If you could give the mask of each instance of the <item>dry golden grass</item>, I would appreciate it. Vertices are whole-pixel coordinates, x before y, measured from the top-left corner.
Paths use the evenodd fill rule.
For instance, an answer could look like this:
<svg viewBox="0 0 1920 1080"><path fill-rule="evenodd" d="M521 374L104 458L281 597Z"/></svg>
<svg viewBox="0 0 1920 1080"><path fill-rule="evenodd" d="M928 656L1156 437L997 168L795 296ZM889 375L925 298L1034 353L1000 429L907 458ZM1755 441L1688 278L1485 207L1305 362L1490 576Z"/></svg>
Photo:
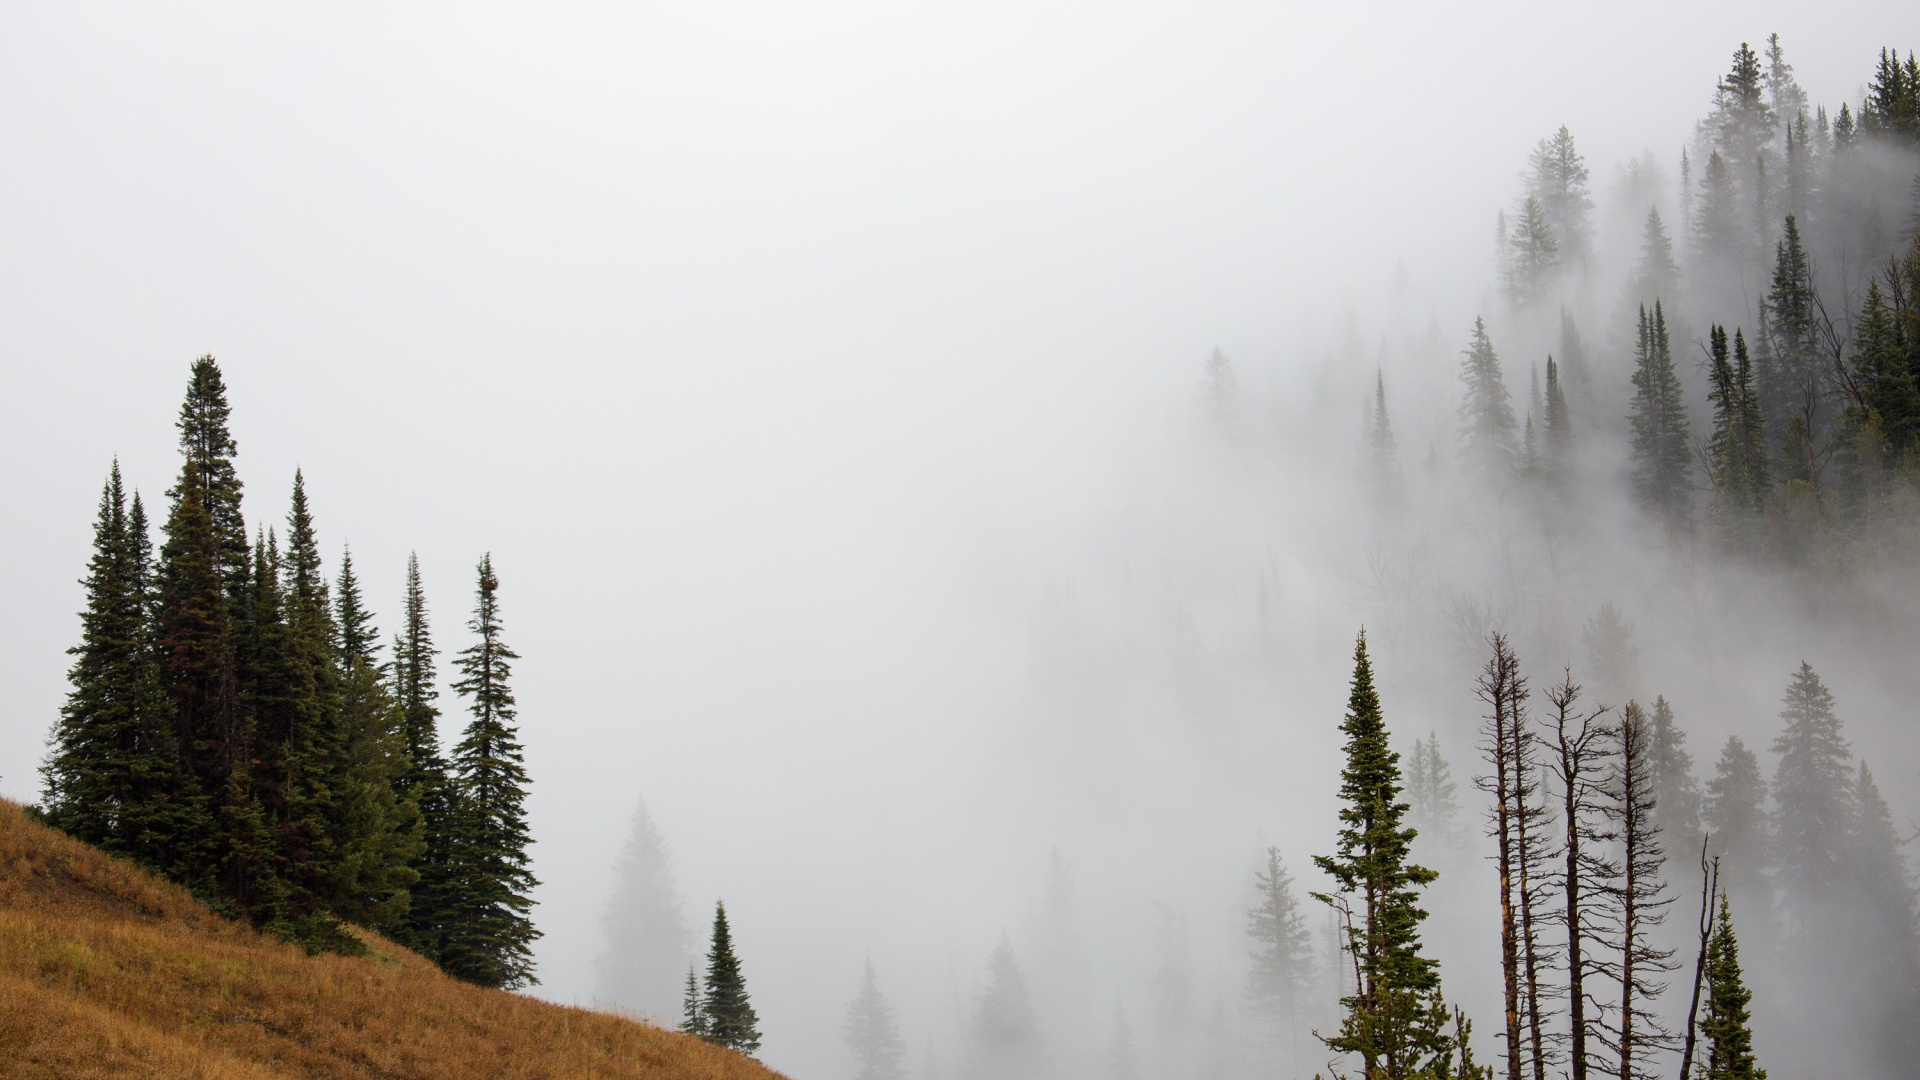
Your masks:
<svg viewBox="0 0 1920 1080"><path fill-rule="evenodd" d="M712 1078L716 1080L767 1080L777 1075L743 1056L635 1021L468 985L448 978L416 954L368 934L368 957L314 956L209 913L182 890L30 820L16 804L0 801L0 1078L175 1078L254 1080L285 1077L478 1078Z"/></svg>

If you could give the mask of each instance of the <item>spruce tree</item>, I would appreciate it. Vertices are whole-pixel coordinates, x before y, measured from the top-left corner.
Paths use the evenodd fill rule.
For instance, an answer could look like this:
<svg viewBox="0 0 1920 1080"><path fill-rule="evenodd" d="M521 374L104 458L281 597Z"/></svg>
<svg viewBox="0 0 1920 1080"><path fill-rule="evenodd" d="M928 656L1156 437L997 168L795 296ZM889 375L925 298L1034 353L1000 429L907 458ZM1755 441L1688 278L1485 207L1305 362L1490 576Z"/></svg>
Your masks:
<svg viewBox="0 0 1920 1080"><path fill-rule="evenodd" d="M1766 410L1766 430L1775 455L1794 461L1787 471L1794 479L1813 480L1802 459L1786 455L1794 422L1798 420L1813 448L1821 447L1830 424L1821 406L1831 387L1831 380L1824 372L1820 361L1819 324L1810 263L1801 241L1797 218L1787 215L1783 234L1776 246L1775 264L1766 303L1768 358L1757 370L1759 399Z"/></svg>
<svg viewBox="0 0 1920 1080"><path fill-rule="evenodd" d="M879 989L875 970L869 957L864 966L861 988L848 1005L842 1036L844 1044L851 1050L858 1068L854 1080L906 1080L904 1061L907 1048L900 1036L893 1008Z"/></svg>
<svg viewBox="0 0 1920 1080"><path fill-rule="evenodd" d="M438 695L435 656L417 557L410 553L407 569L402 628L395 636L390 667L391 694L398 712L406 768L393 780L397 797L419 807L421 848L409 866L418 875L411 894L407 943L437 962L446 944L445 931L453 911L453 878L457 799L438 738Z"/></svg>
<svg viewBox="0 0 1920 1080"><path fill-rule="evenodd" d="M1461 846L1460 807L1457 796L1458 785L1452 778L1450 766L1443 756L1436 732L1431 732L1426 740L1416 742L1410 754L1406 776L1406 789L1411 809L1409 821L1424 840L1423 850L1451 855Z"/></svg>
<svg viewBox="0 0 1920 1080"><path fill-rule="evenodd" d="M1400 493L1400 475L1396 441L1386 403L1383 372L1377 369L1375 399L1368 433L1375 501L1381 506L1392 506L1397 500Z"/></svg>
<svg viewBox="0 0 1920 1080"><path fill-rule="evenodd" d="M1446 1072L1458 1048L1450 1024L1456 1019L1442 1001L1437 963L1423 954L1418 929L1427 913L1418 906L1419 890L1437 878L1436 872L1408 861L1413 830L1402 826L1409 807L1403 802L1398 755L1391 750L1363 634L1357 640L1349 706L1340 730L1346 735L1337 854L1315 857L1315 865L1335 880L1340 895L1313 894L1344 914L1344 947L1351 956L1360 982L1341 1002L1346 1010L1339 1032L1322 1040L1332 1050L1359 1056L1367 1080L1389 1080Z"/></svg>
<svg viewBox="0 0 1920 1080"><path fill-rule="evenodd" d="M1657 696L1648 719L1648 741L1647 752L1648 786L1654 801L1653 820L1662 837L1663 845L1671 850L1697 853L1700 846L1701 828L1700 816L1702 795L1699 782L1695 776L1693 756L1685 749L1686 733L1677 726L1671 707L1664 696Z"/></svg>
<svg viewBox="0 0 1920 1080"><path fill-rule="evenodd" d="M480 640L460 653L456 665L461 676L452 687L466 699L472 717L452 755L450 771L453 787L451 860L438 917L439 962L448 973L483 986L514 988L534 982L530 943L540 936L527 915L532 903L528 894L538 883L530 871L527 848L531 843L524 808L528 781L515 723L517 711L510 687L511 662L519 657L503 641L498 596L499 583L487 554L478 564L476 606L468 627Z"/></svg>
<svg viewBox="0 0 1920 1080"><path fill-rule="evenodd" d="M740 964L734 952L723 902L718 903L713 923L704 993L699 1012L699 1020L706 1041L752 1056L757 1052L761 1042L757 1016L750 1002Z"/></svg>
<svg viewBox="0 0 1920 1080"><path fill-rule="evenodd" d="M1049 1072L1042 1029L1024 978L1009 942L1003 937L987 961L987 984L977 1000L969 1031L963 1076L970 1080L1037 1080Z"/></svg>
<svg viewBox="0 0 1920 1080"><path fill-rule="evenodd" d="M1571 391L1571 396L1583 411L1583 417L1591 406L1592 384L1592 375L1579 331L1571 310L1563 306L1561 313L1561 322L1558 354L1566 381Z"/></svg>
<svg viewBox="0 0 1920 1080"><path fill-rule="evenodd" d="M1635 388L1630 414L1633 494L1638 502L1674 532L1684 532L1691 527L1690 452L1688 445L1688 428L1681 386L1674 367L1662 305L1657 300L1651 313L1641 308L1636 349L1636 369L1631 379Z"/></svg>
<svg viewBox="0 0 1920 1080"><path fill-rule="evenodd" d="M1807 935L1819 928L1841 871L1853 811L1851 755L1830 693L1812 667L1803 662L1786 691L1780 716L1786 725L1771 747L1779 759L1771 787L1775 805L1774 834L1790 934Z"/></svg>
<svg viewBox="0 0 1920 1080"><path fill-rule="evenodd" d="M1458 414L1463 455L1471 476L1481 483L1498 487L1510 481L1518 463L1517 424L1499 360L1487 335L1484 319L1477 317L1460 375L1466 389Z"/></svg>
<svg viewBox="0 0 1920 1080"><path fill-rule="evenodd" d="M1762 912L1771 909L1772 895L1768 876L1770 841L1766 809L1767 789L1757 755L1736 736L1728 739L1719 756L1713 777L1707 785L1702 817L1710 837L1711 851L1720 861L1721 890L1741 902L1745 911Z"/></svg>
<svg viewBox="0 0 1920 1080"><path fill-rule="evenodd" d="M1560 245L1544 205L1535 195L1528 195L1522 204L1509 239L1505 275L1505 286L1508 298L1517 308L1530 306L1546 298L1551 291L1561 262Z"/></svg>
<svg viewBox="0 0 1920 1080"><path fill-rule="evenodd" d="M1839 984L1848 1013L1855 1017L1867 1043L1863 1057L1889 1076L1908 1068L1920 1052L1920 1034L1915 1033L1913 1019L1920 1014L1920 927L1912 878L1901 848L1906 841L1894 827L1891 814L1867 764L1862 761L1853 786L1853 811L1845 867L1848 901L1843 913L1848 954L1844 981Z"/></svg>
<svg viewBox="0 0 1920 1080"><path fill-rule="evenodd" d="M243 618L241 607L250 583L249 561L250 544L241 509L243 487L234 465L238 447L229 429L230 408L221 371L211 355L199 357L191 367L189 384L177 424L182 457L196 465L193 487L207 516L212 558L222 592L234 606L230 619ZM182 480L168 495L177 501L185 494L187 478L183 470Z"/></svg>
<svg viewBox="0 0 1920 1080"><path fill-rule="evenodd" d="M614 868L615 886L601 917L604 945L597 963L597 999L649 1017L671 1016L681 967L688 962L691 950L667 844L655 824L644 799L636 801L627 839Z"/></svg>
<svg viewBox="0 0 1920 1080"><path fill-rule="evenodd" d="M1916 386L1902 329L1881 291L1878 279L1871 279L1855 331L1849 392L1853 402L1847 411L1851 455L1859 464L1877 463L1880 456L1895 460L1912 448L1920 428L1920 390Z"/></svg>
<svg viewBox="0 0 1920 1080"><path fill-rule="evenodd" d="M1745 986L1739 959L1738 946L1732 923L1730 901L1723 894L1709 950L1706 970L1709 993L1701 1033L1707 1045L1704 1080L1765 1080L1766 1072L1758 1068L1753 1049L1750 1010L1751 993Z"/></svg>
<svg viewBox="0 0 1920 1080"><path fill-rule="evenodd" d="M1707 447L1707 469L1714 496L1714 511L1726 540L1735 547L1746 544L1752 518L1764 509L1769 481L1766 444L1753 383L1753 372L1743 336L1736 330L1733 355L1729 354L1725 328L1715 324L1710 333L1709 399L1713 406L1713 423Z"/></svg>
<svg viewBox="0 0 1920 1080"><path fill-rule="evenodd" d="M1543 472L1550 489L1565 496L1572 466L1573 436L1571 418L1559 367L1552 355L1547 357L1544 405Z"/></svg>
<svg viewBox="0 0 1920 1080"><path fill-rule="evenodd" d="M705 1039L707 1030L703 1010L701 990L696 967L689 964L682 997L682 1018L677 1030L682 1033Z"/></svg>
<svg viewBox="0 0 1920 1080"><path fill-rule="evenodd" d="M1738 196L1728 164L1718 149L1710 153L1699 182L1700 194L1693 216L1693 241L1696 259L1700 262L1724 267L1736 263L1743 247L1737 209Z"/></svg>
<svg viewBox="0 0 1920 1080"><path fill-rule="evenodd" d="M190 881L205 866L199 852L210 829L199 792L184 772L153 641L151 548L144 511L136 493L129 509L117 460L104 487L94 530L94 552L89 563L80 644L67 651L76 658L68 676L72 688L53 733L48 760L41 770L44 782L43 812L46 822L82 840L177 880Z"/></svg>
<svg viewBox="0 0 1920 1080"><path fill-rule="evenodd" d="M1290 1067L1298 1068L1298 1027L1304 996L1310 992L1314 975L1312 936L1293 890L1293 880L1283 864L1278 847L1268 847L1266 865L1255 873L1256 904L1249 910L1247 932L1254 942L1246 995L1247 1008L1263 1028L1269 1050L1278 1061L1283 1045Z"/></svg>
<svg viewBox="0 0 1920 1080"><path fill-rule="evenodd" d="M366 607L353 565L350 549L343 548L340 570L334 586L335 624L338 628L341 666L345 667L354 660L362 660L380 669L378 654L380 646L378 632L372 623L372 614Z"/></svg>
<svg viewBox="0 0 1920 1080"><path fill-rule="evenodd" d="M1589 171L1569 129L1564 125L1551 137L1540 141L1530 155L1528 183L1531 195L1536 199L1553 237L1557 238L1562 261L1569 266L1583 265L1590 254L1591 238L1588 220L1593 204L1588 187Z"/></svg>
<svg viewBox="0 0 1920 1080"><path fill-rule="evenodd" d="M1675 301L1679 299L1680 268L1674 258L1672 241L1656 208L1650 208L1643 227L1642 246L1634 272L1634 299L1643 306L1663 300Z"/></svg>
<svg viewBox="0 0 1920 1080"><path fill-rule="evenodd" d="M1757 386L1755 368L1748 351L1743 332L1736 329L1734 339L1735 385L1739 392L1739 422L1736 429L1746 467L1747 497L1756 512L1763 510L1773 488L1773 472L1765 430L1765 417Z"/></svg>

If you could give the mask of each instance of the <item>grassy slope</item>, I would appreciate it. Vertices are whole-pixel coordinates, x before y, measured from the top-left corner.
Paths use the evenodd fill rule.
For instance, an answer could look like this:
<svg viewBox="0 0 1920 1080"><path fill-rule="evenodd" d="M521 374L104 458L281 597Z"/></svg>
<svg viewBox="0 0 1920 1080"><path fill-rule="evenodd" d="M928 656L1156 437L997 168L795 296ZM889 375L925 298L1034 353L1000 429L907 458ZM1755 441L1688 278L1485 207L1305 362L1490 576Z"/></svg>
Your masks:
<svg viewBox="0 0 1920 1080"><path fill-rule="evenodd" d="M211 914L181 889L29 820L18 805L0 801L0 1077L363 1078L608 1077L769 1080L777 1075L742 1056L639 1022L455 982L413 953L372 936L367 957L306 956L302 951Z"/></svg>

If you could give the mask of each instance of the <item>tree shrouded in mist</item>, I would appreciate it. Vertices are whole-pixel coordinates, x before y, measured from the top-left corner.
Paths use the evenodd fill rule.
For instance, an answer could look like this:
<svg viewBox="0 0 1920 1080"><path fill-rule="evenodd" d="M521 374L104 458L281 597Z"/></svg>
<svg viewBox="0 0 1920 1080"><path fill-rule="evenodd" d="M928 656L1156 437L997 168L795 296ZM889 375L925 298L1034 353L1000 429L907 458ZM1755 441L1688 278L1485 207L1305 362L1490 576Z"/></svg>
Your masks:
<svg viewBox="0 0 1920 1080"><path fill-rule="evenodd" d="M1633 493L1637 501L1673 531L1683 533L1692 526L1691 477L1692 454L1688 442L1688 424L1681 385L1673 361L1668 328L1661 303L1656 301L1651 311L1641 308L1632 382L1635 389L1630 412Z"/></svg>
<svg viewBox="0 0 1920 1080"><path fill-rule="evenodd" d="M904 1080L906 1047L899 1033L892 1006L881 992L871 959L864 964L861 987L857 995L849 1002L843 1030L843 1041L852 1053L858 1068L853 1080Z"/></svg>
<svg viewBox="0 0 1920 1080"><path fill-rule="evenodd" d="M1300 1025L1314 981L1313 941L1289 875L1277 847L1268 847L1265 867L1255 872L1256 903L1248 912L1248 933L1254 942L1246 992L1247 1010L1260 1024L1264 1051L1276 1061L1285 1059L1291 1067L1298 1068Z"/></svg>
<svg viewBox="0 0 1920 1080"><path fill-rule="evenodd" d="M598 1000L657 1020L672 1016L679 1003L681 974L689 960L690 942L675 884L671 856L644 799L638 799L632 816L629 832L614 869L615 885L600 920L605 943L596 963Z"/></svg>
<svg viewBox="0 0 1920 1080"><path fill-rule="evenodd" d="M1008 941L1003 937L988 959L986 985L977 1000L968 1033L964 1070L967 1080L1033 1080L1051 1075L1039 1019L1028 991L1026 980Z"/></svg>
<svg viewBox="0 0 1920 1080"><path fill-rule="evenodd" d="M1461 371L1465 393L1458 411L1463 457L1473 477L1483 484L1498 486L1508 482L1514 474L1518 459L1517 424L1499 360L1487 332L1484 319L1476 319Z"/></svg>

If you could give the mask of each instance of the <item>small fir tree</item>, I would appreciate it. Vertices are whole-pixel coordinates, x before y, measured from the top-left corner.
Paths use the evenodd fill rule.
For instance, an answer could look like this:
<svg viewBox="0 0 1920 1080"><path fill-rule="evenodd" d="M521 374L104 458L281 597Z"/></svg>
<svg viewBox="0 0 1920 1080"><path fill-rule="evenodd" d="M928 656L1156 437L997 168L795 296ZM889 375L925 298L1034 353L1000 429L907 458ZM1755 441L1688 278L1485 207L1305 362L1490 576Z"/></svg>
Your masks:
<svg viewBox="0 0 1920 1080"><path fill-rule="evenodd" d="M875 970L869 957L864 966L861 988L848 1005L842 1038L854 1057L858 1069L854 1080L904 1080L906 1048L898 1030L893 1008L879 989Z"/></svg>
<svg viewBox="0 0 1920 1080"><path fill-rule="evenodd" d="M1004 935L988 960L986 985L977 1001L969 1031L964 1075L971 1080L1036 1080L1049 1072L1040 1020L1029 995L1025 978Z"/></svg>
<svg viewBox="0 0 1920 1080"><path fill-rule="evenodd" d="M1247 1008L1263 1028L1271 1051L1278 1057L1284 1045L1285 1055L1297 1067L1298 1027L1303 999L1310 992L1314 978L1312 937L1278 848L1269 846L1265 867L1255 872L1256 904L1249 910L1247 932L1254 942L1246 994Z"/></svg>
<svg viewBox="0 0 1920 1080"><path fill-rule="evenodd" d="M1706 970L1708 996L1701 1034L1707 1046L1704 1080L1765 1080L1766 1072L1758 1067L1753 1048L1750 1009L1751 993L1745 986L1732 922L1730 901L1723 894L1709 949Z"/></svg>
<svg viewBox="0 0 1920 1080"><path fill-rule="evenodd" d="M761 1041L757 1015L751 1004L739 960L735 954L723 902L717 904L712 930L704 992L699 1011L703 1037L709 1042L751 1056L758 1052Z"/></svg>
<svg viewBox="0 0 1920 1080"><path fill-rule="evenodd" d="M1482 483L1497 487L1509 481L1514 474L1518 459L1517 424L1499 361L1486 330L1484 320L1477 317L1462 368L1461 378L1466 388L1458 413L1463 456L1473 477Z"/></svg>
<svg viewBox="0 0 1920 1080"><path fill-rule="evenodd" d="M676 888L671 856L643 798L636 801L627 839L614 868L615 885L601 919L605 945L597 962L598 998L648 1016L671 1016L680 968L689 960L689 937Z"/></svg>

